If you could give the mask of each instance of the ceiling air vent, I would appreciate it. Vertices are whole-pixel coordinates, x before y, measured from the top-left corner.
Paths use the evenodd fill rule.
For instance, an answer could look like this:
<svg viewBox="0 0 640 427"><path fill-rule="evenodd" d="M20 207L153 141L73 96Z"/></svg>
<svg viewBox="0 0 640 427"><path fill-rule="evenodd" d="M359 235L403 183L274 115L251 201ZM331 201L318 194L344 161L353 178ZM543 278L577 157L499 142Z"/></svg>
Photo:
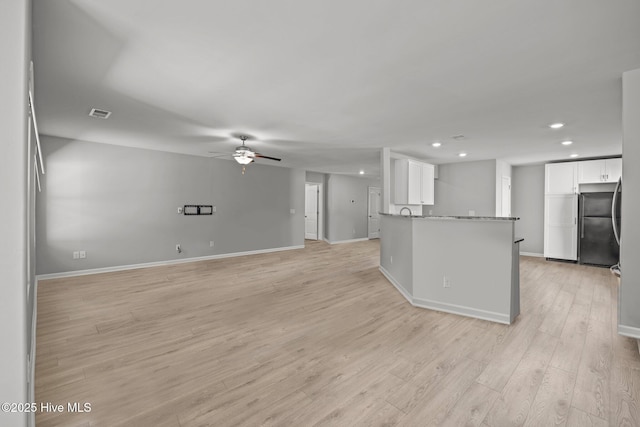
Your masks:
<svg viewBox="0 0 640 427"><path fill-rule="evenodd" d="M89 114L89 116L96 118L107 119L109 118L112 113L112 112L100 109L94 108L92 108Z"/></svg>

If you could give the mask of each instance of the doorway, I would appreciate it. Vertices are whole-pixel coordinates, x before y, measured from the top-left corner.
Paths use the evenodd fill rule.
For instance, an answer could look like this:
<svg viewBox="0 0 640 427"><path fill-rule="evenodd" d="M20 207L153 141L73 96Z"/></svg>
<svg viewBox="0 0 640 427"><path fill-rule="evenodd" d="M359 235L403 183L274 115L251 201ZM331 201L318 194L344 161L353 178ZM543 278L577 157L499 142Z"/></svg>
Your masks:
<svg viewBox="0 0 640 427"><path fill-rule="evenodd" d="M323 235L323 208L322 203L323 199L322 190L322 184L314 183L305 183L305 239L310 240L321 240Z"/></svg>
<svg viewBox="0 0 640 427"><path fill-rule="evenodd" d="M369 187L368 192L368 238L371 239L380 238L380 217L379 213L381 210L381 191L379 187Z"/></svg>

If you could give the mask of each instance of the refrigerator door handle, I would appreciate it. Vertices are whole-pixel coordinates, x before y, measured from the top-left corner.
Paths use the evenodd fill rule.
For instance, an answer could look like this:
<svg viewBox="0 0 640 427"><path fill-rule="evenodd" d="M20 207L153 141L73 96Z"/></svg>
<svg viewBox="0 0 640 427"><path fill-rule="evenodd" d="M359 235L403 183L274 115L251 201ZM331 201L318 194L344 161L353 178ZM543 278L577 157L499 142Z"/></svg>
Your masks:
<svg viewBox="0 0 640 427"><path fill-rule="evenodd" d="M621 187L622 177L620 177L616 185L613 196L612 203L612 222L614 234L616 240L619 246L620 244L620 237L617 229L618 227L616 217L617 217L616 206L619 188Z"/></svg>
<svg viewBox="0 0 640 427"><path fill-rule="evenodd" d="M580 212L581 230L581 238L584 238L584 204L585 202L584 197L586 196L582 195L581 194L582 200L581 208Z"/></svg>

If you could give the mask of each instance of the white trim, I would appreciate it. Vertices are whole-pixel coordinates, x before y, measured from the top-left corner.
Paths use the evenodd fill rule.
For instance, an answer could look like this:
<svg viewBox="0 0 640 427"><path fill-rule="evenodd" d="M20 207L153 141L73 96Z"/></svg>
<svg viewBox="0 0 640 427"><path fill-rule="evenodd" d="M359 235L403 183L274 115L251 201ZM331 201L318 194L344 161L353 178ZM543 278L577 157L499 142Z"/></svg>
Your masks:
<svg viewBox="0 0 640 427"><path fill-rule="evenodd" d="M543 258L545 256L541 253L525 252L521 251L520 254L522 256L539 257Z"/></svg>
<svg viewBox="0 0 640 427"><path fill-rule="evenodd" d="M458 305L439 302L423 299L414 298L413 306L439 311L485 320L506 324L510 324L509 316L505 314L487 311Z"/></svg>
<svg viewBox="0 0 640 427"><path fill-rule="evenodd" d="M637 339L640 339L640 328L622 325L618 325L617 332L618 330L618 334L624 336Z"/></svg>
<svg viewBox="0 0 640 427"><path fill-rule="evenodd" d="M410 304L414 305L412 299L411 295L409 294L399 282L397 282L385 268L381 266L379 266L379 270L387 279L400 293Z"/></svg>
<svg viewBox="0 0 640 427"><path fill-rule="evenodd" d="M432 301L430 300L415 298L410 295L399 282L397 282L393 276L380 265L379 270L410 304L416 307L450 313L504 324L510 324L510 317L506 314L493 312L457 305Z"/></svg>
<svg viewBox="0 0 640 427"><path fill-rule="evenodd" d="M337 244L352 243L356 242L367 241L369 240L368 236L367 238L361 238L345 240L334 241L330 241L326 239L324 240L327 241L330 245Z"/></svg>
<svg viewBox="0 0 640 427"><path fill-rule="evenodd" d="M33 293L33 302L32 324L31 337L31 349L29 369L28 376L29 374L29 383L28 392L30 401L35 401L35 378L36 356L36 342L37 322L38 280L36 276ZM28 426L35 426L35 411L29 415L28 422Z"/></svg>
<svg viewBox="0 0 640 427"><path fill-rule="evenodd" d="M300 249L304 249L304 245L298 245L294 246L248 251L207 256L152 262L146 263L118 266L81 270L37 275L37 280L44 280L48 279L72 277L94 274L122 271L134 269L146 268L179 264L202 261L227 258L276 252Z"/></svg>

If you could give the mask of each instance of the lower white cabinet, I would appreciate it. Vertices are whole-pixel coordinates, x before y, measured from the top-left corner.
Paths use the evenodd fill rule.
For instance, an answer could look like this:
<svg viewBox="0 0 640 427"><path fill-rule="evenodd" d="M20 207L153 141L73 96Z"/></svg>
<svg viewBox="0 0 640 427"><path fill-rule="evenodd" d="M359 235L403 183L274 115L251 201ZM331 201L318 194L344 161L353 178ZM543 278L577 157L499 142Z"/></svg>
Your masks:
<svg viewBox="0 0 640 427"><path fill-rule="evenodd" d="M544 218L544 256L547 258L570 260L577 260L577 235L578 227L577 222L578 200L576 194L545 195Z"/></svg>

